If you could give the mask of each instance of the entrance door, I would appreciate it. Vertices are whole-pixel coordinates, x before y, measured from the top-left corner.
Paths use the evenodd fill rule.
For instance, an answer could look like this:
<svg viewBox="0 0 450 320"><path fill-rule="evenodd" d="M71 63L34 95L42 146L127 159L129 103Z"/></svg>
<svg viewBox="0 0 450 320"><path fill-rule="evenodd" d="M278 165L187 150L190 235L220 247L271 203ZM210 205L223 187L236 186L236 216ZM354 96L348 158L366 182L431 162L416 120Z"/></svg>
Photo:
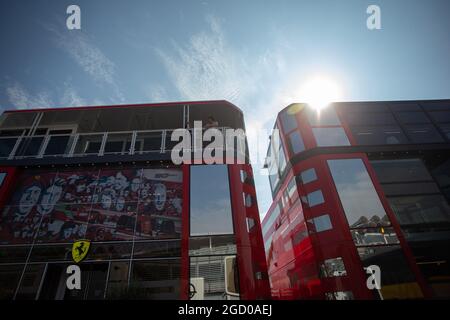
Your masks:
<svg viewBox="0 0 450 320"><path fill-rule="evenodd" d="M44 279L39 299L44 300L97 300L104 299L105 294L108 268L108 263L92 263L90 264L84 264L80 265L81 273L81 289L68 290L66 286L67 275L66 271L68 264L49 264Z"/></svg>

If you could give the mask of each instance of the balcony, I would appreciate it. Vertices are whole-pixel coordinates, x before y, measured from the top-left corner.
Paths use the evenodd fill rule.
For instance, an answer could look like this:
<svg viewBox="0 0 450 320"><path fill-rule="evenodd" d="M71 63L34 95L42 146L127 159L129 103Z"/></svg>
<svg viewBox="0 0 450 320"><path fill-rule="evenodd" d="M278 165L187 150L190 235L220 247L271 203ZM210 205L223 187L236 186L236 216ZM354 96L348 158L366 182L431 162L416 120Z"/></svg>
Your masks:
<svg viewBox="0 0 450 320"><path fill-rule="evenodd" d="M68 134L53 134L26 136L8 136L0 137L0 160L48 159L56 160L58 158L70 158L115 156L127 156L165 154L169 154L173 147L180 142L171 140L172 129L165 130L141 130L117 132L103 132ZM225 132L229 127L218 127L225 140ZM203 147L209 144L211 142L204 142ZM193 129L190 129L191 137L193 137ZM236 142L234 148L239 147Z"/></svg>

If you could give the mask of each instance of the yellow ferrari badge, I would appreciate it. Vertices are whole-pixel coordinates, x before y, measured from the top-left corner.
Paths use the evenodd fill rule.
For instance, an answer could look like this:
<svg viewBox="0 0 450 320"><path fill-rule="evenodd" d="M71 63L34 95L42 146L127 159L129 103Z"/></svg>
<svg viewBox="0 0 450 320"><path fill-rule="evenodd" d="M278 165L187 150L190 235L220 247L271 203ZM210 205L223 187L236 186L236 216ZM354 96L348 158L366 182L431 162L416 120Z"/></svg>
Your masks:
<svg viewBox="0 0 450 320"><path fill-rule="evenodd" d="M74 243L72 247L72 257L75 263L78 263L82 261L86 256L89 250L90 246L90 241L88 240L79 240L75 242Z"/></svg>

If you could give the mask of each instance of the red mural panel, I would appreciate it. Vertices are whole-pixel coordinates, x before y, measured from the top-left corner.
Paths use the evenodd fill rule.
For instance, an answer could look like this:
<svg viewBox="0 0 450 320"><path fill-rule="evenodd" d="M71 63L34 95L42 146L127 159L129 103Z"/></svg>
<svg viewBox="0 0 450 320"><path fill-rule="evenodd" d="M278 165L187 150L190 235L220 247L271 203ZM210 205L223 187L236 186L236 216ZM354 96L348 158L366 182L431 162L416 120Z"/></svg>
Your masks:
<svg viewBox="0 0 450 320"><path fill-rule="evenodd" d="M181 238L182 186L182 170L177 168L110 168L90 170L67 170L55 172L47 170L28 170L18 177L13 195L3 210L0 219L0 243L31 243L34 239L38 242L61 242L84 238L97 241L116 240L149 239Z"/></svg>

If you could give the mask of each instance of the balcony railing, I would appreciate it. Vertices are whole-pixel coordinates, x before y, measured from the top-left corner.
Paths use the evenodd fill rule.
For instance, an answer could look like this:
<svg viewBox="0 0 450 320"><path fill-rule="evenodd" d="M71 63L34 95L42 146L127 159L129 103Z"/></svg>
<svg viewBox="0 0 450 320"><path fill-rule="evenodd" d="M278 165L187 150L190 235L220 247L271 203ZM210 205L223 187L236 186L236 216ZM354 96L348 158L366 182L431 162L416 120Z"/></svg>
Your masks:
<svg viewBox="0 0 450 320"><path fill-rule="evenodd" d="M93 156L116 155L129 155L155 153L164 153L172 150L172 149L179 141L171 141L171 136L173 129L169 130L157 130L114 132L87 133L69 134L61 134L26 136L14 136L0 137L0 159L9 159L7 160L34 158L38 159L56 157L78 157ZM221 131L224 138L224 146L225 144L225 131L227 127L216 128ZM191 137L194 136L191 128Z"/></svg>

